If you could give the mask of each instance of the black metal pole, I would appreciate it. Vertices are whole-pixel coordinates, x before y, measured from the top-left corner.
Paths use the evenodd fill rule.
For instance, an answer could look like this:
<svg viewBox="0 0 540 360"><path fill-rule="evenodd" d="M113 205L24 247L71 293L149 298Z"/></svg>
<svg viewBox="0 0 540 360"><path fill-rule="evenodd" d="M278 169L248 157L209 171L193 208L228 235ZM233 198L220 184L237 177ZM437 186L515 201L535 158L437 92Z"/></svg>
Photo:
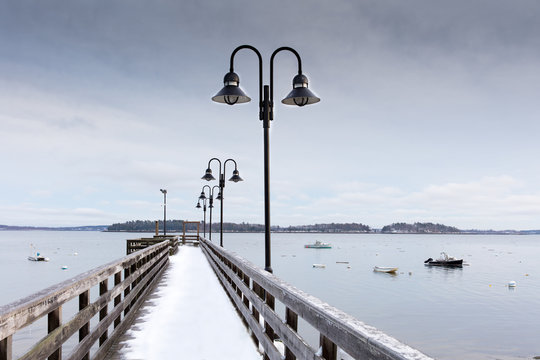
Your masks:
<svg viewBox="0 0 540 360"><path fill-rule="evenodd" d="M166 236L166 190L164 193L164 236Z"/></svg>
<svg viewBox="0 0 540 360"><path fill-rule="evenodd" d="M211 242L212 234L212 218L213 200L213 191L212 191L210 199L210 214L209 221L210 221L209 228L209 238Z"/></svg>
<svg viewBox="0 0 540 360"><path fill-rule="evenodd" d="M203 230L204 228L203 235L204 233L203 237L206 238L206 204L206 200L204 201L203 210L204 215L203 226Z"/></svg>
<svg viewBox="0 0 540 360"><path fill-rule="evenodd" d="M264 190L265 212L265 270L271 273L273 272L271 265L271 238L270 207L270 180L269 151L269 137L270 117L272 104L269 99L269 86L264 84L264 97L262 103L262 107L264 139Z"/></svg>
<svg viewBox="0 0 540 360"><path fill-rule="evenodd" d="M223 247L223 212L224 192L224 173L220 174L220 191L221 195L220 206L220 246Z"/></svg>

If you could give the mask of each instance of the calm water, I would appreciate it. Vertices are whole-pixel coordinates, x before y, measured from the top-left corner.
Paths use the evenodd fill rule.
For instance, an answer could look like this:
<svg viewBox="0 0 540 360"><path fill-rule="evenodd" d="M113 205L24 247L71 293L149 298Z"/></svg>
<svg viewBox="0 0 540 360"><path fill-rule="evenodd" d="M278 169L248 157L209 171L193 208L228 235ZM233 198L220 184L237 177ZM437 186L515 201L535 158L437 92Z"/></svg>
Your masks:
<svg viewBox="0 0 540 360"><path fill-rule="evenodd" d="M540 236L387 235L274 234L272 241L272 265L274 273L299 288L372 325L438 359L529 359L540 354ZM123 256L125 252L125 239L137 237L137 234L81 232L0 232L0 244L3 256L0 265L4 285L0 300L2 305L90 269ZM264 234L224 234L224 246L260 266L264 265ZM455 257L463 257L468 266L458 269L427 268L422 262L429 257L437 258L442 250ZM36 263L25 259L30 253L30 243L51 260L47 263ZM334 249L304 249L303 245L317 240L332 243ZM371 270L375 266L399 266L398 275L375 273ZM513 279L518 283L515 289L508 288L507 283ZM325 269L311 267L315 263L326 264ZM27 339L38 336L35 332L22 336ZM62 265L68 265L68 270L61 270ZM348 265L335 262L348 261Z"/></svg>

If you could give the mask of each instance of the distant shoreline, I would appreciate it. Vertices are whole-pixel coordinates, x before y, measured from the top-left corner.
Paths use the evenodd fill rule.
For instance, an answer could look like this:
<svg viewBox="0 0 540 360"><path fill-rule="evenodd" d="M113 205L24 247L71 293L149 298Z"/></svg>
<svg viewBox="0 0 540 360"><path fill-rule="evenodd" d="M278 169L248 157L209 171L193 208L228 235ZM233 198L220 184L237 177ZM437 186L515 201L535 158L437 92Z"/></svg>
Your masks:
<svg viewBox="0 0 540 360"><path fill-rule="evenodd" d="M397 235L540 235L540 230L503 230L499 231L491 230L466 230L458 232L400 232L396 231L392 232L382 232L378 229L369 232L355 231L295 231L271 230L273 234L281 233L294 234L292 233L307 234L327 234L331 235L340 234L374 234ZM156 231L142 230L138 231L134 230L107 230L108 226L90 226L68 227L45 227L7 226L1 225L0 231L73 231L77 232L86 231L91 231L117 233L129 233L154 234ZM247 233L255 234L264 233L264 231L236 231L224 230L223 233ZM171 234L181 234L182 230L167 231ZM193 233L196 231L190 230L185 233ZM214 231L213 234L219 233L218 231Z"/></svg>

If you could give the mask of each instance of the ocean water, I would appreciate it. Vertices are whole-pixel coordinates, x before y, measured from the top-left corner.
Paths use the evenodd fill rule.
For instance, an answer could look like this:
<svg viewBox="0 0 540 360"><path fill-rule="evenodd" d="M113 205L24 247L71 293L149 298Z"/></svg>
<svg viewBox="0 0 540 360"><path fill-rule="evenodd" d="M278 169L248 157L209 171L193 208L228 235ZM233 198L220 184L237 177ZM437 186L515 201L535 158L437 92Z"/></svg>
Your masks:
<svg viewBox="0 0 540 360"><path fill-rule="evenodd" d="M398 235L370 234L272 234L272 266L275 274L298 288L315 296L435 358L442 359L530 359L540 354L540 236L485 235ZM31 232L0 232L2 258L0 262L3 290L0 294L1 306L95 267L124 256L126 239L139 237L140 234L81 232ZM264 266L264 234L242 234L226 233L224 237L224 246L260 266ZM424 259L438 257L441 251L463 259L466 264L463 268L451 269L427 267L423 264ZM14 347L26 347L44 334L36 330L29 330L14 338ZM45 263L29 262L26 257L31 254L31 244L51 261ZM333 249L305 249L304 245L318 240L331 243ZM375 265L399 267L397 275L372 272ZM313 268L313 263L326 264L326 268ZM509 289L508 282L514 280L518 285ZM214 242L220 237L214 233ZM66 264L67 270L60 269Z"/></svg>
<svg viewBox="0 0 540 360"><path fill-rule="evenodd" d="M298 288L315 296L429 355L439 359L530 359L540 354L540 236L428 235L342 234L274 234L272 240L272 267L275 274ZM224 234L224 246L262 267L264 263L264 234ZM437 258L441 251L465 260L466 264L463 268L449 268L427 267L422 262L430 257ZM307 249L303 246L317 240L332 243L333 249ZM373 266L394 266L400 268L396 275L373 272ZM313 263L326 264L326 268L313 268ZM514 280L518 285L509 289L508 282ZM336 263L345 261L350 264Z"/></svg>

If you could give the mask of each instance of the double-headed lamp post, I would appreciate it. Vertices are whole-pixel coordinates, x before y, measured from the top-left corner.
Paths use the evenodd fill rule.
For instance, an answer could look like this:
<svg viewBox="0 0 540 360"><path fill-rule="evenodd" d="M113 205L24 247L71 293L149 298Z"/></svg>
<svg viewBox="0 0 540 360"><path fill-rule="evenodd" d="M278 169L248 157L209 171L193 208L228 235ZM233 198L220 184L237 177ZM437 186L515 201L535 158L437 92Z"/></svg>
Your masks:
<svg viewBox="0 0 540 360"><path fill-rule="evenodd" d="M203 207L202 205L204 215L203 220L203 236L205 239L206 235L206 208L207 210L206 202L206 198L204 198L203 201ZM200 199L199 199L197 203L196 208L201 208Z"/></svg>
<svg viewBox="0 0 540 360"><path fill-rule="evenodd" d="M165 189L160 189L164 196L164 236L166 236L166 198L167 190Z"/></svg>
<svg viewBox="0 0 540 360"><path fill-rule="evenodd" d="M302 68L301 59L298 53L293 49L289 47L280 47L273 52L270 59L270 86L266 85L263 86L263 72L262 57L259 51L255 47L248 45L243 45L236 48L232 53L230 59L230 70L224 77L224 86L212 99L213 101L230 105L249 102L251 100L239 86L239 77L234 71L234 56L240 50L245 49L249 49L257 54L259 62L259 119L263 121L264 137L264 175L265 229L265 270L272 273L271 261L270 218L269 165L269 133L270 121L273 120L273 64L276 54L285 50L291 52L296 56L298 63L298 73L293 79L293 90L282 100L282 104L302 106L319 102L321 100L308 89L308 80L306 76L302 74Z"/></svg>
<svg viewBox="0 0 540 360"><path fill-rule="evenodd" d="M228 159L223 162L223 173L222 170L222 165L221 161L217 158L213 158L209 160L205 175L201 178L208 181L215 180L215 178L212 174L212 171L210 167L212 161L216 160L219 164L219 187L220 191L218 195L220 198L220 246L223 247L223 209L224 195L226 164L230 161L234 162L235 168L233 174L229 181L238 182L244 180L239 176L239 172L237 169L237 165L236 161L232 159Z"/></svg>

